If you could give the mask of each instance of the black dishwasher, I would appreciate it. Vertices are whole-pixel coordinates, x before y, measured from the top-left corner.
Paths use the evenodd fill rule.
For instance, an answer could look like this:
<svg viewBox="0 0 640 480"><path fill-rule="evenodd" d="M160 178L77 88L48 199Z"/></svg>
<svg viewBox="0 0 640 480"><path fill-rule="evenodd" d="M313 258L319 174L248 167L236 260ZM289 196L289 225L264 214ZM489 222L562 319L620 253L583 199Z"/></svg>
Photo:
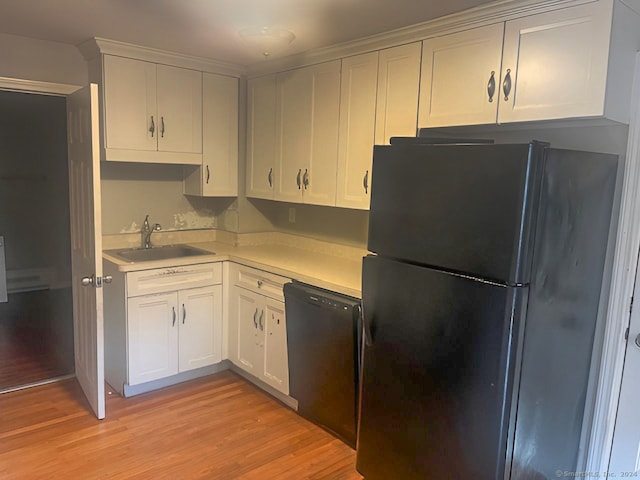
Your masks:
<svg viewBox="0 0 640 480"><path fill-rule="evenodd" d="M284 285L287 332L290 395L298 401L298 413L328 430L355 448L357 416L360 338L360 300L301 283L295 282Z"/></svg>

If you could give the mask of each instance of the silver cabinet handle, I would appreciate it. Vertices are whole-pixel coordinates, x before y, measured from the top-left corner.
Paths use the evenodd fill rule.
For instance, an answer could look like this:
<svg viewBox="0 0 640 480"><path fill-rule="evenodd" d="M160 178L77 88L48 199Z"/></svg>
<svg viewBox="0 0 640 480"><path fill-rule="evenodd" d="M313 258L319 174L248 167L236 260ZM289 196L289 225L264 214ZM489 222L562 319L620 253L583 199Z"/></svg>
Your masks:
<svg viewBox="0 0 640 480"><path fill-rule="evenodd" d="M253 318L254 327L257 328L258 328L257 320L256 319L258 311L257 307L254 313Z"/></svg>
<svg viewBox="0 0 640 480"><path fill-rule="evenodd" d="M495 83L495 71L491 71L489 80L487 86L488 100L490 103L493 102L493 96L494 98L496 84Z"/></svg>
<svg viewBox="0 0 640 480"><path fill-rule="evenodd" d="M365 193L366 194L368 194L369 182L369 172L367 169L363 178L363 185Z"/></svg>
<svg viewBox="0 0 640 480"><path fill-rule="evenodd" d="M165 125L163 116L161 116L161 138L164 138L165 129Z"/></svg>
<svg viewBox="0 0 640 480"><path fill-rule="evenodd" d="M264 325L263 320L264 314L264 310L262 310L260 314L259 321L259 326L261 331L264 331Z"/></svg>
<svg viewBox="0 0 640 480"><path fill-rule="evenodd" d="M309 176L308 169L305 169L305 172L303 176L303 183L305 191L308 188L309 184Z"/></svg>
<svg viewBox="0 0 640 480"><path fill-rule="evenodd" d="M210 170L209 165L206 165L206 183L209 184L210 176Z"/></svg>
<svg viewBox="0 0 640 480"><path fill-rule="evenodd" d="M94 285L95 281L94 279L94 275L90 276L84 277L81 279L81 285L83 286L87 286Z"/></svg>
<svg viewBox="0 0 640 480"><path fill-rule="evenodd" d="M176 320L176 313L175 306L172 307L172 311L173 317L172 326L175 326Z"/></svg>
<svg viewBox="0 0 640 480"><path fill-rule="evenodd" d="M270 168L268 174L268 179L269 187L271 188L273 185L273 176L272 178L273 172L273 168Z"/></svg>
<svg viewBox="0 0 640 480"><path fill-rule="evenodd" d="M637 335L635 341L636 347L637 345L640 349L640 334Z"/></svg>
<svg viewBox="0 0 640 480"><path fill-rule="evenodd" d="M508 101L512 86L511 76L510 74L511 70L507 69L505 78L503 82L503 86L504 100Z"/></svg>
<svg viewBox="0 0 640 480"><path fill-rule="evenodd" d="M151 132L151 137L154 137L155 128L155 124L153 114L151 117L151 123L149 129L150 134Z"/></svg>
<svg viewBox="0 0 640 480"><path fill-rule="evenodd" d="M296 181L298 189L301 189L301 169L299 169L296 177Z"/></svg>
<svg viewBox="0 0 640 480"><path fill-rule="evenodd" d="M185 322L187 313L186 312L185 304L184 303L182 304L183 312L182 323L184 324Z"/></svg>
<svg viewBox="0 0 640 480"><path fill-rule="evenodd" d="M111 284L113 279L114 278L110 275L105 275L107 276L103 276L103 283L106 284Z"/></svg>

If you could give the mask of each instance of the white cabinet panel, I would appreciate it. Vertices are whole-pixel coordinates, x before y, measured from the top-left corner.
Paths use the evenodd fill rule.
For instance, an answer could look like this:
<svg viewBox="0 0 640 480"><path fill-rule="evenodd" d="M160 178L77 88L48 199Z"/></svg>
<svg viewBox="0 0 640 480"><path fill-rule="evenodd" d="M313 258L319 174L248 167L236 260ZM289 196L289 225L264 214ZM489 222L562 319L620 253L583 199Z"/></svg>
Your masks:
<svg viewBox="0 0 640 480"><path fill-rule="evenodd" d="M423 42L422 59L422 69L420 85L419 127L434 127L460 125L487 124L496 122L498 101L504 24L500 23L457 33L428 39Z"/></svg>
<svg viewBox="0 0 640 480"><path fill-rule="evenodd" d="M265 380L275 388L285 394L289 395L289 377L287 347L286 325L284 303L269 299L265 299L264 310L264 369L263 373Z"/></svg>
<svg viewBox="0 0 640 480"><path fill-rule="evenodd" d="M105 146L109 149L125 149L153 151L157 150L157 144L156 131L150 131L151 127L155 129L158 118L156 106L156 65L152 63L108 55L104 55L104 70L103 94L104 102L105 136Z"/></svg>
<svg viewBox="0 0 640 480"><path fill-rule="evenodd" d="M603 115L604 108L611 29L611 15L609 2L595 2L589 4L522 18L506 22L504 45L502 78L504 83L500 92L499 122L508 122ZM511 88L507 91L510 82Z"/></svg>
<svg viewBox="0 0 640 480"><path fill-rule="evenodd" d="M202 153L202 72L164 65L157 65L157 109L160 120L157 138L158 138L158 151L193 153Z"/></svg>
<svg viewBox="0 0 640 480"><path fill-rule="evenodd" d="M202 126L203 135L202 142L202 166L196 167L185 167L184 194L193 195L209 197L232 196L237 196L238 184L238 79L221 75L203 73L202 100L203 115Z"/></svg>
<svg viewBox="0 0 640 480"><path fill-rule="evenodd" d="M274 190L274 183L276 179L275 145L276 89L276 78L274 74L262 77L249 79L247 89L248 94L247 103L248 110L247 119L247 156L246 193L248 197L259 198L273 198Z"/></svg>
<svg viewBox="0 0 640 480"><path fill-rule="evenodd" d="M179 337L178 349L179 353L179 368L180 372L215 364L222 360L222 285L216 285L197 289L183 290L178 293L178 305L180 314Z"/></svg>
<svg viewBox="0 0 640 480"><path fill-rule="evenodd" d="M236 363L242 368L255 376L260 376L262 367L261 354L262 351L260 347L262 340L258 327L258 317L262 298L261 296L236 287L234 290L231 301L236 303L236 308L237 316L231 320L237 329L237 352Z"/></svg>
<svg viewBox="0 0 640 480"><path fill-rule="evenodd" d="M422 47L421 42L417 42L383 50L379 54L376 111L375 144L380 145L389 144L389 138L396 136L416 136L420 79L421 53Z"/></svg>
<svg viewBox="0 0 640 480"><path fill-rule="evenodd" d="M128 299L128 354L129 384L133 385L161 378L178 373L178 346L177 293L167 293L165 294L142 296Z"/></svg>
<svg viewBox="0 0 640 480"><path fill-rule="evenodd" d="M378 52L374 52L342 59L342 66L339 131L339 144L336 206L363 209L369 209L370 193L370 181L376 118L376 101L378 66Z"/></svg>

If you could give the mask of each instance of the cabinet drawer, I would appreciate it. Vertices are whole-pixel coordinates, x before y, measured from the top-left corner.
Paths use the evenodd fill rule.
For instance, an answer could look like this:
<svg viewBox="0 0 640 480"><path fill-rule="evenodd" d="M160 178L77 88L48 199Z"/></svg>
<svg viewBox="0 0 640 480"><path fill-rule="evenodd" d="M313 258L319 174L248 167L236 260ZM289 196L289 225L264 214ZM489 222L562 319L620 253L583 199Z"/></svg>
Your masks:
<svg viewBox="0 0 640 480"><path fill-rule="evenodd" d="M264 271L242 266L237 266L232 272L232 281L234 285L247 289L266 296L280 301L284 301L283 289L283 285L290 282L290 279Z"/></svg>
<svg viewBox="0 0 640 480"><path fill-rule="evenodd" d="M209 263L207 264L202 264L168 267L164 268L131 272L127 274L127 296L132 297L149 294L159 293L222 283L222 263Z"/></svg>

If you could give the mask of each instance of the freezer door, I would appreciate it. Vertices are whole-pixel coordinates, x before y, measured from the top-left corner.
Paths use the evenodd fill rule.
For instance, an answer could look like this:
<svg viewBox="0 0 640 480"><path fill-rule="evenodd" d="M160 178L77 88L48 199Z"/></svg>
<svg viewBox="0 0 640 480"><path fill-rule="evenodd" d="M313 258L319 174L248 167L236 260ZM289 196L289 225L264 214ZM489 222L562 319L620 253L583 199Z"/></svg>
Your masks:
<svg viewBox="0 0 640 480"><path fill-rule="evenodd" d="M462 479L494 480L503 478L509 425L515 348L519 320L527 291L525 287L505 287L370 255L363 260L363 299L365 340L357 452L357 469L368 480L387 480Z"/></svg>
<svg viewBox="0 0 640 480"><path fill-rule="evenodd" d="M543 144L533 143L520 145L453 145L375 146L374 153L368 249L382 255L511 284L528 283L532 249L530 244L535 220L534 209L538 198L544 151Z"/></svg>

